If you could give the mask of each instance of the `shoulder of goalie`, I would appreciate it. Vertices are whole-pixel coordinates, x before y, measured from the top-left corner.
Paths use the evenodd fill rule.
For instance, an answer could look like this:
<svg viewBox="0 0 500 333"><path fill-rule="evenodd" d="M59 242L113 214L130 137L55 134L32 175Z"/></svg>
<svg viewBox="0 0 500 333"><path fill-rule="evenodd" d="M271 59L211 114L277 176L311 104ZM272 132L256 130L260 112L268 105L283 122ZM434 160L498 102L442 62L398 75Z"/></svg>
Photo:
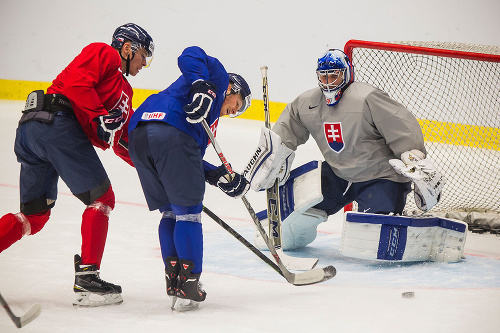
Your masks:
<svg viewBox="0 0 500 333"><path fill-rule="evenodd" d="M321 188L321 161L311 161L291 171L290 176L283 186L280 186L280 210L282 221L281 226L282 250L288 250L301 248L309 244L314 241L317 235L317 226L328 219L326 212L312 207L320 203L323 199ZM268 249L259 232L256 229L254 240L256 247L262 250ZM256 214L266 229L268 223L267 216L267 209Z"/></svg>
<svg viewBox="0 0 500 333"><path fill-rule="evenodd" d="M396 172L410 179L414 184L414 194L415 202L420 210L427 212L439 202L442 190L446 181L445 177L439 172L438 172L429 158L425 158L424 152L414 149L413 150L402 153L401 160L397 159L390 159L389 162Z"/></svg>
<svg viewBox="0 0 500 333"><path fill-rule="evenodd" d="M468 227L467 223L457 220L429 215L407 216L397 216L349 212L344 215L344 223L341 238L340 253L345 256L362 259L410 262L417 261L457 262L463 258L463 253Z"/></svg>
<svg viewBox="0 0 500 333"><path fill-rule="evenodd" d="M253 190L258 191L272 187L277 177L280 181L280 185L284 184L290 173L291 165L295 156L294 151L285 146L281 141L279 135L266 128L262 128L258 146L246 166L242 174L250 183Z"/></svg>

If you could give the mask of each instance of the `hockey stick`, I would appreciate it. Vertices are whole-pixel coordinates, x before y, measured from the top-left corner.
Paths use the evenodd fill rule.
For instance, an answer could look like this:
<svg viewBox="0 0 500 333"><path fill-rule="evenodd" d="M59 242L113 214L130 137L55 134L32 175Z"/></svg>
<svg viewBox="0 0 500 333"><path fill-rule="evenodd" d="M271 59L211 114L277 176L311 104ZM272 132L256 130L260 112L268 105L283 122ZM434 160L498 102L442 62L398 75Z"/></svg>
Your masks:
<svg viewBox="0 0 500 333"><path fill-rule="evenodd" d="M279 193L279 181L277 178L271 188L266 189L267 201L267 208L269 227L269 237L277 253L279 254L282 261L287 268L295 270L308 270L314 268L318 262L319 258L302 258L292 257L284 254L282 247L281 219ZM271 129L269 108L268 91L267 66L261 66L261 70L263 82L263 96L265 119L265 125L267 129Z"/></svg>
<svg viewBox="0 0 500 333"><path fill-rule="evenodd" d="M241 198L260 234L268 247L283 275L288 282L295 285L306 285L321 282L330 279L335 276L336 272L335 268L332 266L328 266L324 268L319 268L299 273L293 273L288 270L281 260L279 255L274 248L274 246L270 246L270 241L255 212L244 195ZM229 173L232 174L233 172L229 164L223 154L218 144L205 119L201 122L217 154Z"/></svg>
<svg viewBox="0 0 500 333"><path fill-rule="evenodd" d="M38 304L33 305L23 316L19 317L14 314L5 300L1 294L0 295L0 302L12 320L15 324L17 328L20 328L26 325L35 319L40 315L41 311L41 306Z"/></svg>
<svg viewBox="0 0 500 333"><path fill-rule="evenodd" d="M281 275L283 276L283 274L278 266L262 252L254 246L235 230L205 206L203 206L203 211L218 224L249 249L268 265Z"/></svg>

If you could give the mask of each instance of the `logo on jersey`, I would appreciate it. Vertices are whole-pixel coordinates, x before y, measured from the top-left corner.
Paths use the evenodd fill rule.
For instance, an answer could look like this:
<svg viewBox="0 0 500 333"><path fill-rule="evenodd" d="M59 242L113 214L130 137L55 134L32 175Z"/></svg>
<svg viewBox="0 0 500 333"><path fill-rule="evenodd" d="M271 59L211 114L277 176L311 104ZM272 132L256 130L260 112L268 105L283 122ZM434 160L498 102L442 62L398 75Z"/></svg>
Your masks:
<svg viewBox="0 0 500 333"><path fill-rule="evenodd" d="M141 117L142 120L161 120L165 118L166 114L167 113L161 112L144 112Z"/></svg>
<svg viewBox="0 0 500 333"><path fill-rule="evenodd" d="M122 91L121 94L121 95L118 101L111 109L120 109L125 114L124 118L127 120L130 109L130 100L129 96L126 93Z"/></svg>
<svg viewBox="0 0 500 333"><path fill-rule="evenodd" d="M345 146L343 136L341 122L337 122L335 123L324 123L324 133L329 146L333 150L338 153L339 153L343 150Z"/></svg>

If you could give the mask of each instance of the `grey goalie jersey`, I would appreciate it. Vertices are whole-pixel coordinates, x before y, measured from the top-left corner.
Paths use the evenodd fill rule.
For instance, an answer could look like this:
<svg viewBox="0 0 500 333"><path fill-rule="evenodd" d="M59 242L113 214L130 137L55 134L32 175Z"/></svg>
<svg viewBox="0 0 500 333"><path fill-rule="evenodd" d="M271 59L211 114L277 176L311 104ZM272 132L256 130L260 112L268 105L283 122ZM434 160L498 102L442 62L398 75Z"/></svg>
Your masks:
<svg viewBox="0 0 500 333"><path fill-rule="evenodd" d="M408 182L407 178L396 173L389 163L389 159L400 158L401 153L413 149L417 149L426 153L421 128L415 117L401 104L393 100L384 92L368 84L358 82L354 82L347 88L338 104L331 106L327 105L322 90L318 88L312 89L301 94L291 103L287 105L274 126L272 130L280 136L284 144L293 150L307 141L310 134L314 138L324 157L337 176L351 182L360 182L381 178L399 182Z"/></svg>

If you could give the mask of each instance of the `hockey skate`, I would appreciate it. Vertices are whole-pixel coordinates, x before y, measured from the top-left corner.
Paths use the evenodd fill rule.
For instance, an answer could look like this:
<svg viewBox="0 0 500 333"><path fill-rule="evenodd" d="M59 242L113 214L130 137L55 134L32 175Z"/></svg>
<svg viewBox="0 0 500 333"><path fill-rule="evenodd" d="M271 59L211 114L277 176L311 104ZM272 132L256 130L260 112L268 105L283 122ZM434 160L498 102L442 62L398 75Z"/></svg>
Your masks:
<svg viewBox="0 0 500 333"><path fill-rule="evenodd" d="M205 300L206 296L206 292L202 288L201 284L199 281L201 274L190 273L194 267L193 262L181 259L179 263L180 265L180 270L177 282L176 299L172 306L172 310L183 311L187 311L198 307L199 303Z"/></svg>
<svg viewBox="0 0 500 333"><path fill-rule="evenodd" d="M119 304L123 302L121 294L122 291L121 286L106 282L100 279L98 270L96 265L81 265L81 258L79 255L75 255L75 281L73 290L76 294L76 297L73 303L74 306L87 307L94 307L115 304Z"/></svg>
<svg viewBox="0 0 500 333"><path fill-rule="evenodd" d="M167 295L171 298L172 302L172 309L175 304L177 299L176 295L177 287L177 282L180 269L179 258L168 256L165 261L165 269L166 289Z"/></svg>

